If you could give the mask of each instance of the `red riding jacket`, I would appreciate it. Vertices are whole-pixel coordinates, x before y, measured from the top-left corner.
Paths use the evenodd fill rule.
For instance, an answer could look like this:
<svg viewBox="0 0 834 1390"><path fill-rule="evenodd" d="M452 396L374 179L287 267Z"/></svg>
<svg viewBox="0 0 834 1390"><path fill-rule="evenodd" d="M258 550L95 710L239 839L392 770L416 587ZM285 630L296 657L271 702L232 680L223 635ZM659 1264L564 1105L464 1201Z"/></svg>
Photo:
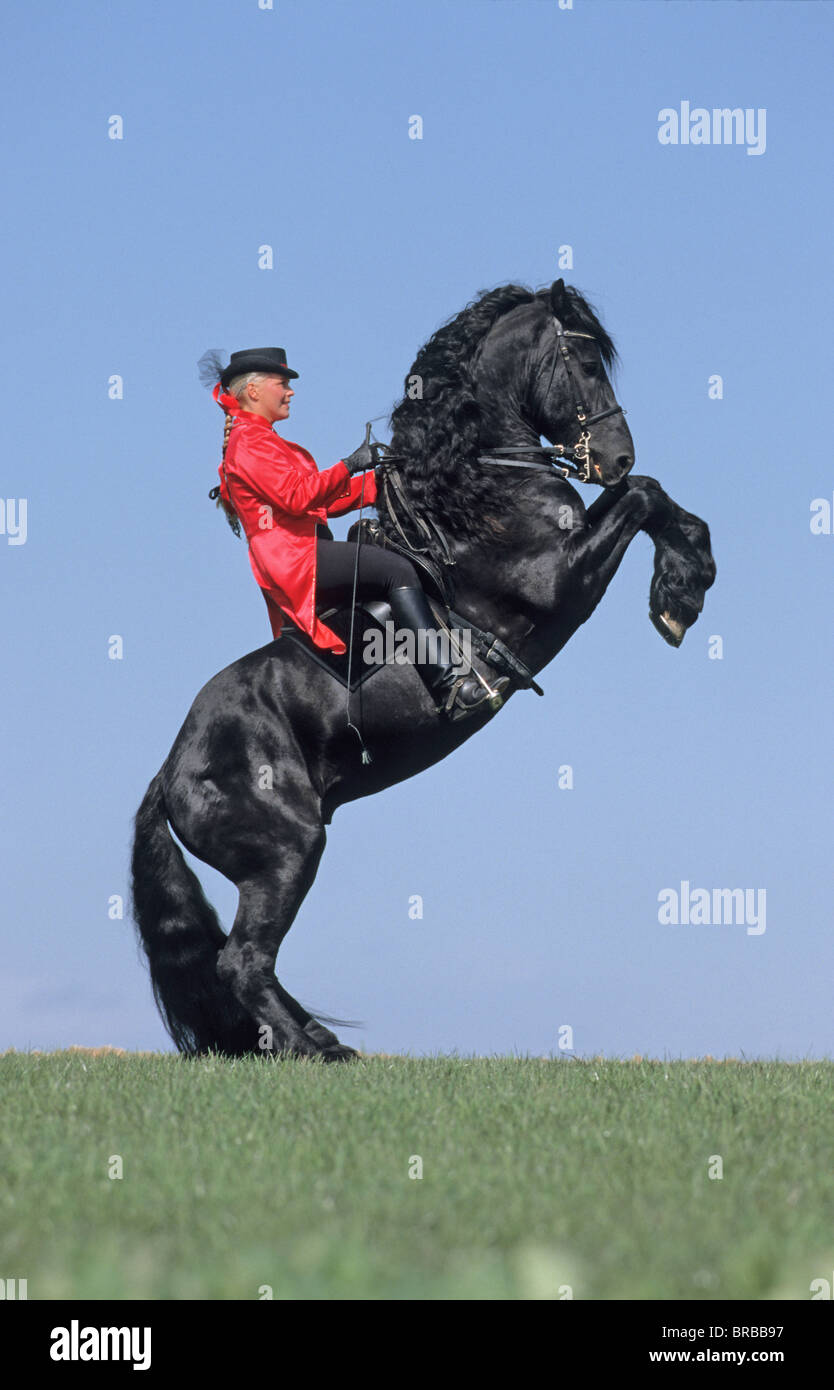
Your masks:
<svg viewBox="0 0 834 1390"><path fill-rule="evenodd" d="M283 612L309 634L316 645L343 654L346 644L316 617L316 526L330 516L339 516L363 504L370 505L376 501L376 482L373 470L351 476L343 460L320 473L312 455L301 446L277 436L266 418L241 408L236 398L221 392L218 383L213 396L234 418L224 462L220 466L220 497L235 510L248 541L252 571L265 596L274 638L280 636Z"/></svg>

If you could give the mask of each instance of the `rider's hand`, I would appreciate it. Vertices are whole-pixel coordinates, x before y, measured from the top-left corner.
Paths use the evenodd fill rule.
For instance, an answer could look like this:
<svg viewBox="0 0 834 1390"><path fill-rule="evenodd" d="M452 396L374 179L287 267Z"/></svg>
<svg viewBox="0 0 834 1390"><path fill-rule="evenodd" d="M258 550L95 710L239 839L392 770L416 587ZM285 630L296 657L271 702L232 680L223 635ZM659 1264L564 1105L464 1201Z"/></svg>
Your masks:
<svg viewBox="0 0 834 1390"><path fill-rule="evenodd" d="M343 460L351 475L372 468L375 462L372 446L368 442L364 442L358 449Z"/></svg>

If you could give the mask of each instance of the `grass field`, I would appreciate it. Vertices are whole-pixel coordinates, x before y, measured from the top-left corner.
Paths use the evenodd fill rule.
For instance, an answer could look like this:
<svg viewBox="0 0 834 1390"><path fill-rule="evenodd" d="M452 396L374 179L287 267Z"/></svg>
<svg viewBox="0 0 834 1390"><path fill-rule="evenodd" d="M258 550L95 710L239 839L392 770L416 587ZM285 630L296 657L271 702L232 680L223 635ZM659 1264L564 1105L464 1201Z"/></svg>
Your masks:
<svg viewBox="0 0 834 1390"><path fill-rule="evenodd" d="M268 1285L275 1299L809 1299L811 1280L834 1278L834 1063L721 1062L372 1057L346 1067L255 1058L234 1062L159 1054L69 1053L0 1055L0 1277L28 1279L28 1298L259 1299ZM115 1155L122 1160L122 1178L107 1176Z"/></svg>

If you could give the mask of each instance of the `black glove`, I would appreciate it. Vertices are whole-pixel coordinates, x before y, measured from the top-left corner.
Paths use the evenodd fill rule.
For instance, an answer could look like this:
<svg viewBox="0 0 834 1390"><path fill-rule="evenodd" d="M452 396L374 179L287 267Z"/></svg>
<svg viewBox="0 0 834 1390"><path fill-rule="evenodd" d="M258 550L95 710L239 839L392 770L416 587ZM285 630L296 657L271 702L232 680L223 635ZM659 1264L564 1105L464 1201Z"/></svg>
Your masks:
<svg viewBox="0 0 834 1390"><path fill-rule="evenodd" d="M369 443L364 442L358 449L343 460L351 475L372 468L375 463L375 459L372 447Z"/></svg>

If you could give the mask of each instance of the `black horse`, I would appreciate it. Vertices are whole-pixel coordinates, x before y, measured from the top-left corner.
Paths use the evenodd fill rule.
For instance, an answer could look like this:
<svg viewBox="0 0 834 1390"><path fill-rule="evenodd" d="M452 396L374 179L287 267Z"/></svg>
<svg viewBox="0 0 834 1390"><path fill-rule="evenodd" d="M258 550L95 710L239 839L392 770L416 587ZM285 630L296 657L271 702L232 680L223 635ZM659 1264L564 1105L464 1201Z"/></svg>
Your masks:
<svg viewBox="0 0 834 1390"><path fill-rule="evenodd" d="M667 641L677 646L700 612L715 573L707 525L672 501L654 478L633 475L633 442L605 371L615 362L615 347L587 300L560 280L543 291L508 285L484 294L436 332L419 353L392 418L392 442L379 474L398 483L380 488L375 543L404 545L428 537L441 579L435 597L450 597L442 580L453 575L454 608L437 604L493 636L504 666L475 656L474 665L489 682L499 670L515 672L508 694L525 687L594 612L632 539L642 530L655 542L655 561L649 601L650 616ZM279 639L231 664L202 688L137 814L132 866L134 914L149 962L154 997L177 1048L192 1056L212 1049L229 1056L261 1051L334 1060L356 1057L333 1033L285 990L274 975L278 950L314 880L335 808L411 777L445 757L495 716L492 707L458 724L441 717L417 672L409 664L385 664L351 694L288 628ZM240 904L228 938L170 833L169 824L189 851L236 883ZM568 476L601 484L602 494L587 508ZM352 722L359 718L370 762L347 719L347 698Z"/></svg>

